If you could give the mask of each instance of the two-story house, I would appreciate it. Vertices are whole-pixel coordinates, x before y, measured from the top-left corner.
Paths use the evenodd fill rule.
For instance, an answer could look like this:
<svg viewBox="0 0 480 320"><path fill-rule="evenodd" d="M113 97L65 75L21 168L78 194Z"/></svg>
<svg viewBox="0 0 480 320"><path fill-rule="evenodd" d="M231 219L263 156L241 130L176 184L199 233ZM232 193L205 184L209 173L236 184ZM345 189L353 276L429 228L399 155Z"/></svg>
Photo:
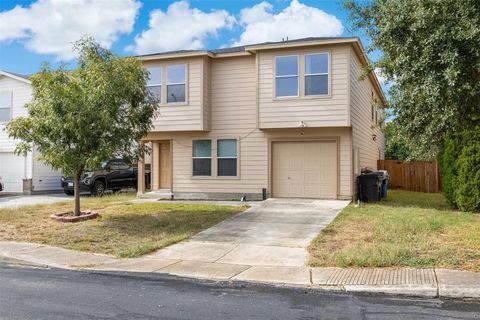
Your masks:
<svg viewBox="0 0 480 320"><path fill-rule="evenodd" d="M0 177L2 178L6 192L23 193L60 191L60 173L53 170L36 159L36 151L29 152L26 156L19 156L14 153L17 141L10 139L5 131L5 124L14 118L29 115L24 105L31 100L32 94L31 83L27 76L6 72L0 70Z"/></svg>
<svg viewBox="0 0 480 320"><path fill-rule="evenodd" d="M373 72L362 78L363 67L369 62L358 38L307 38L296 40L267 43L207 51L180 51L139 56L150 73L149 88L160 100L160 115L154 120L155 128L142 141L151 147L151 190L147 195L188 199L240 199L243 195L249 200L271 197L294 197L340 199L352 199L355 192L355 178L363 167L376 169L378 160L384 157L384 136L381 129L385 99L379 83ZM144 182L139 180L139 195L145 194ZM139 170L143 171L144 161L140 161Z"/></svg>

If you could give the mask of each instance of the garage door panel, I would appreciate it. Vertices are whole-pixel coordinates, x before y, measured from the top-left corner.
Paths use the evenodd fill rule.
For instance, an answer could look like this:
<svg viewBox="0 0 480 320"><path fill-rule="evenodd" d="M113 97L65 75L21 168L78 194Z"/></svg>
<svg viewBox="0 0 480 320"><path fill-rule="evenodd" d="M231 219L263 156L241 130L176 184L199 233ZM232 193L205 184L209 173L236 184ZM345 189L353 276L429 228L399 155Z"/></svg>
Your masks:
<svg viewBox="0 0 480 320"><path fill-rule="evenodd" d="M12 152L2 152L0 155L0 176L4 182L5 192L23 192L24 165L24 158L16 155Z"/></svg>
<svg viewBox="0 0 480 320"><path fill-rule="evenodd" d="M279 197L297 197L320 198L336 198L337 194L337 145L335 141L309 141L307 142L274 142L272 148L272 195Z"/></svg>
<svg viewBox="0 0 480 320"><path fill-rule="evenodd" d="M302 183L290 183L288 189L290 198L291 197L302 197L304 193L304 184Z"/></svg>

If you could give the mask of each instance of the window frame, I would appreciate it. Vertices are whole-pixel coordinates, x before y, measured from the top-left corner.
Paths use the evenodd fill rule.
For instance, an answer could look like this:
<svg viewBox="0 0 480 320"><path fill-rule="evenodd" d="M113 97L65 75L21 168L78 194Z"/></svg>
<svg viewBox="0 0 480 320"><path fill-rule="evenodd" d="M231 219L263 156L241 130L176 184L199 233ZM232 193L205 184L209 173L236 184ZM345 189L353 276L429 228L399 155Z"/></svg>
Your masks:
<svg viewBox="0 0 480 320"><path fill-rule="evenodd" d="M187 87L188 79L188 64L186 63L168 63L170 64L165 64L165 74L163 79L165 83L165 100L164 104L167 105L184 105L188 104L188 91ZM168 69L169 67L173 67L175 66L184 66L185 71L184 78L184 82L182 83L168 83ZM184 101L172 102L168 102L168 86L170 85L184 85L184 94L185 98Z"/></svg>
<svg viewBox="0 0 480 320"><path fill-rule="evenodd" d="M147 83L147 88L152 87L160 87L160 99L159 104L162 104L164 100L163 97L163 82L164 70L163 66L151 66L149 67L145 67L145 68L149 73L151 72L147 69L160 69L160 83L148 84Z"/></svg>
<svg viewBox="0 0 480 320"><path fill-rule="evenodd" d="M281 99L296 98L300 97L300 76L301 78L300 71L301 71L300 64L300 55L290 54L288 55L278 55L274 56L274 86L273 84L274 90L274 98L277 99ZM278 96L277 93L277 78L291 78L293 77L297 77L297 95L282 96ZM296 57L297 59L297 74L295 75L285 75L277 76L277 58L285 58L288 57Z"/></svg>
<svg viewBox="0 0 480 320"><path fill-rule="evenodd" d="M0 124L5 124L9 122L13 119L13 91L0 91L0 94L8 94L9 96L9 100L10 106L8 107L2 107L0 104L0 109L9 109L9 119L5 121L0 120Z"/></svg>
<svg viewBox="0 0 480 320"><path fill-rule="evenodd" d="M239 149L238 144L239 146L239 140L234 138L220 138L216 139L216 160L215 158L216 164L216 177L223 178L234 178L239 176L238 169L239 171ZM218 171L219 169L219 160L223 160L221 159L235 159L236 161L236 168L235 175L220 175ZM219 142L223 140L231 140L235 141L235 150L236 156L234 157L229 157L219 156Z"/></svg>
<svg viewBox="0 0 480 320"><path fill-rule="evenodd" d="M311 53L307 53L303 54L303 97L307 98L312 97L326 97L330 96L331 88L330 82L331 76L331 59L330 52L313 52ZM307 95L306 92L306 80L307 76L318 76L321 75L326 75L327 77L327 93L325 94L315 94ZM307 56L313 56L316 55L326 55L327 57L327 72L325 73L308 73L307 75L306 68L306 60Z"/></svg>
<svg viewBox="0 0 480 320"><path fill-rule="evenodd" d="M212 146L214 142L214 139L208 138L199 138L197 139L192 139L192 154L191 173L191 177L195 179L213 178L213 172L214 174L213 165L213 150ZM195 157L194 154L194 141L210 141L210 157ZM194 172L194 160L196 159L210 159L210 175L195 175Z"/></svg>
<svg viewBox="0 0 480 320"><path fill-rule="evenodd" d="M191 149L192 149L191 172L191 180L239 180L241 177L241 165L240 167L241 155L240 150L241 138L237 136L230 136L226 136L218 137L196 137L192 138ZM236 140L236 151L237 155L236 170L236 176L218 176L218 162L217 158L218 150L218 140ZM193 175L193 141L197 140L211 140L211 175L207 176Z"/></svg>

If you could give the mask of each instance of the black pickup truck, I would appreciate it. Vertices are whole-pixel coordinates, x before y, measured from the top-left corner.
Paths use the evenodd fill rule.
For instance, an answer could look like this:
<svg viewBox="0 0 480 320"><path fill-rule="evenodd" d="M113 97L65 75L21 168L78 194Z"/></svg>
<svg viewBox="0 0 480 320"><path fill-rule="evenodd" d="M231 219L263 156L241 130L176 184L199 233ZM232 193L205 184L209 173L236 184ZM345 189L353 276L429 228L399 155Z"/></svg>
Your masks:
<svg viewBox="0 0 480 320"><path fill-rule="evenodd" d="M138 169L121 159L113 159L102 163L101 168L96 170L86 171L82 178L80 180L80 190L83 191L89 192L93 195L102 196L106 190L111 190L115 192L125 188L137 188ZM74 195L74 181L73 177L61 177L61 185L66 195ZM146 168L146 182L149 183L149 168Z"/></svg>

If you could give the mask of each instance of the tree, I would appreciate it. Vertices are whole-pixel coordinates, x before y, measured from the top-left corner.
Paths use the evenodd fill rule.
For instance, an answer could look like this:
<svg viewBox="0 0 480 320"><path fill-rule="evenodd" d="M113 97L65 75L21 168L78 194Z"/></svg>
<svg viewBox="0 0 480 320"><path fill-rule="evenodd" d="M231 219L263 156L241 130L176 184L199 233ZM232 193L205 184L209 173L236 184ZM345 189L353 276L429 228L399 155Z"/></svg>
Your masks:
<svg viewBox="0 0 480 320"><path fill-rule="evenodd" d="M384 77L391 82L389 102L397 121L400 132L414 149L414 156L418 158L431 158L435 156L447 133L473 126L480 120L480 2L476 0L401 0L374 0L358 3L354 0L348 0L343 4L349 11L355 29L363 30L372 41L368 51L381 50L382 56L371 68L380 68Z"/></svg>
<svg viewBox="0 0 480 320"><path fill-rule="evenodd" d="M450 204L464 211L473 211L480 212L480 124L479 126L448 134L440 149L438 158L442 175L443 192L445 197Z"/></svg>
<svg viewBox="0 0 480 320"><path fill-rule="evenodd" d="M411 150L412 148L401 134L395 119L386 124L384 129L385 137L385 159L392 160L414 160L413 154Z"/></svg>
<svg viewBox="0 0 480 320"><path fill-rule="evenodd" d="M132 57L124 58L118 57L89 38L84 38L75 43L74 48L79 54L78 67L70 71L61 66L54 70L47 64L43 66L40 72L32 76L33 98L26 106L29 116L13 119L7 126L8 136L21 140L16 149L16 153L24 153L35 147L40 154L39 160L52 167L74 177L74 192L75 196L74 215L80 215L80 182L86 168L97 168L101 162L116 156L122 156L133 161L142 151L137 142L152 128L152 118L156 115L157 105L156 100L148 91L146 85L148 75L140 61Z"/></svg>

